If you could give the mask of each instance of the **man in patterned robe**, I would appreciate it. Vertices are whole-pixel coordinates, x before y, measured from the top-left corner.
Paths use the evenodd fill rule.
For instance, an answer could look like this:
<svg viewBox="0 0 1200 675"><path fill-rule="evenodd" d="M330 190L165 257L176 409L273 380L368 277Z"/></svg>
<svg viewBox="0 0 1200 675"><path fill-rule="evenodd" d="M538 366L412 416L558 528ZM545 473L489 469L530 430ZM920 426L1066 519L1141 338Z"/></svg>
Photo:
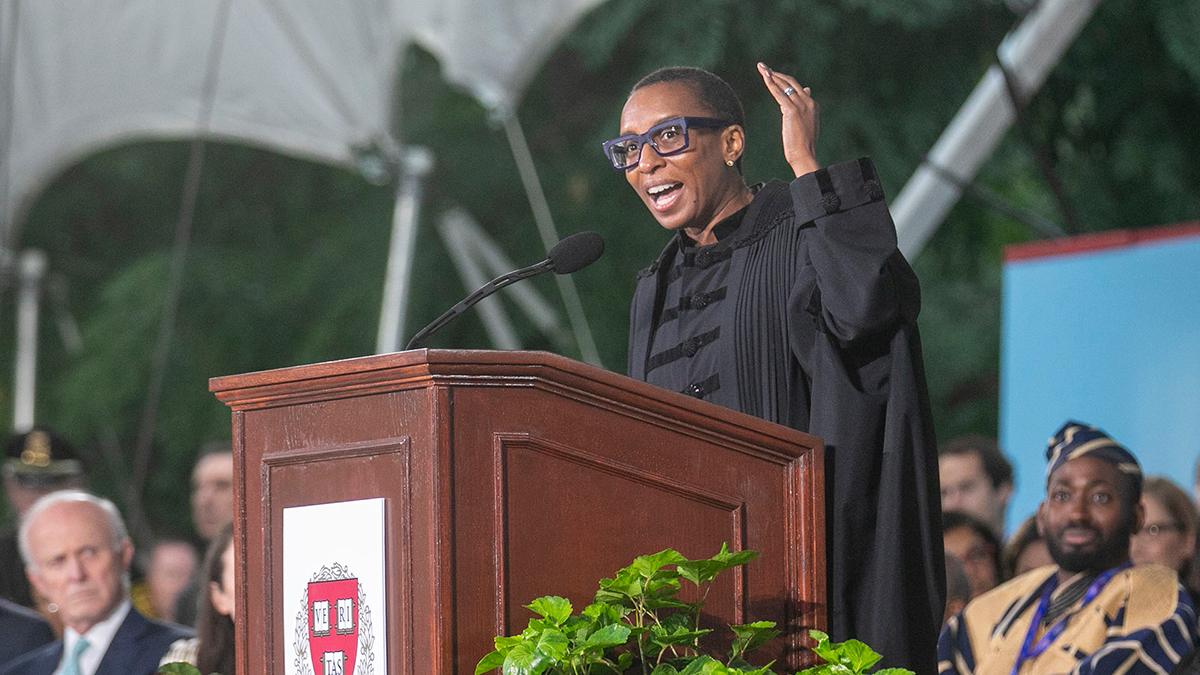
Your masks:
<svg viewBox="0 0 1200 675"><path fill-rule="evenodd" d="M1049 443L1047 497L1037 511L1037 523L1056 565L1035 569L973 600L962 613L952 618L943 630L938 645L939 670L942 675L1124 675L1167 674L1193 649L1196 627L1195 611L1174 570L1155 565L1133 566L1129 560L1130 536L1140 528L1145 517L1140 503L1142 474L1136 458L1102 431L1076 422L1067 422Z"/></svg>

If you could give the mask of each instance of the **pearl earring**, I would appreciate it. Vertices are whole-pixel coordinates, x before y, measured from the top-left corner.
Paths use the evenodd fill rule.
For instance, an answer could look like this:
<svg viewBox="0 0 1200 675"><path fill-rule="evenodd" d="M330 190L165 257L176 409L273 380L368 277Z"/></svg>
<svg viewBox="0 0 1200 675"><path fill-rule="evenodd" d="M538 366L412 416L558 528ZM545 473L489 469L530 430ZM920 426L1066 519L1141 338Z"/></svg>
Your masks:
<svg viewBox="0 0 1200 675"><path fill-rule="evenodd" d="M725 163L727 164L727 166L731 167L734 165L734 161L732 160L727 159Z"/></svg>

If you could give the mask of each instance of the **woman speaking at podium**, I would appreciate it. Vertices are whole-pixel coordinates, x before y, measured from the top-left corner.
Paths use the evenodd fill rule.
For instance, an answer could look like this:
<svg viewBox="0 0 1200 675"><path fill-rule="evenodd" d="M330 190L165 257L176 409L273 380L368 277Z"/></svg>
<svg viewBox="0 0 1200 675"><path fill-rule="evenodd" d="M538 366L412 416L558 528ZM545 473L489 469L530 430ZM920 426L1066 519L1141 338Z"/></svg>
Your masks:
<svg viewBox="0 0 1200 675"><path fill-rule="evenodd" d="M742 105L726 81L698 68L670 67L655 71L636 84L622 109L620 136L603 144L613 170L621 172L661 226L675 233L656 261L640 273L631 311L628 375L818 436L825 440L829 628L833 640L862 639L884 655L882 665L910 668L920 674L932 673L945 591L936 452L916 322L920 299L917 279L896 246L896 234L875 169L867 158L821 168L816 159L818 105L794 78L757 65L765 87L781 108L783 153L796 178L747 187L741 169L746 137Z"/></svg>

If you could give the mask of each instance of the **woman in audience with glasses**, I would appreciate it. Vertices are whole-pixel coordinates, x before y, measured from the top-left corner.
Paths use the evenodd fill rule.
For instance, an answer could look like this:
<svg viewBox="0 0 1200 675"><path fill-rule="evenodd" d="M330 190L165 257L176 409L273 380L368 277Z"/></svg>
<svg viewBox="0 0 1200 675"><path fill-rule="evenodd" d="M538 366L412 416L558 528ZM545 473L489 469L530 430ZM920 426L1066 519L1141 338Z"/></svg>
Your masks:
<svg viewBox="0 0 1200 675"><path fill-rule="evenodd" d="M1155 476L1146 479L1143 487L1142 504L1145 511L1145 521L1140 531L1133 535L1131 542L1130 557L1135 564L1158 564L1177 570L1180 581L1192 597L1194 605L1200 598L1197 586L1197 574L1195 556L1195 545L1197 533L1197 510L1184 490L1165 477Z"/></svg>
<svg viewBox="0 0 1200 675"><path fill-rule="evenodd" d="M883 664L931 674L945 593L937 462L916 324L919 302L918 280L897 248L896 234L874 166L865 158L822 168L817 159L818 107L809 90L792 77L758 64L758 74L782 115L782 153L796 177L748 187L741 173L747 135L742 104L725 81L697 68L669 67L651 73L635 85L622 110L620 136L602 145L612 169L622 173L659 225L675 233L656 261L640 274L631 311L629 374L636 378L819 436L825 443L829 632L835 641L860 638L884 654Z"/></svg>

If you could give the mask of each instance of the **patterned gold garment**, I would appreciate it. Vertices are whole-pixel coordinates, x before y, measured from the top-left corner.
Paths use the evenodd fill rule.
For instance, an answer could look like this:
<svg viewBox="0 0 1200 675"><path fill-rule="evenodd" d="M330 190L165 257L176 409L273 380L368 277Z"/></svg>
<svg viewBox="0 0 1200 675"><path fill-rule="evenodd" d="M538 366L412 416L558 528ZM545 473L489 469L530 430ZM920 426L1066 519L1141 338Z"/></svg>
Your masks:
<svg viewBox="0 0 1200 675"><path fill-rule="evenodd" d="M973 600L964 611L951 619L943 629L938 646L939 672L943 675L1118 675L1167 674L1193 647L1196 631L1196 616L1190 601L1173 570L1152 564L1119 570L1088 604L1081 592L1063 616L1065 627L1041 654L1024 659L1015 674L1014 669L1043 593L1059 569L1052 565L1029 572ZM1083 584L1065 582L1057 593L1065 594L1086 585L1089 579L1082 579ZM1050 627L1045 621L1034 637L1040 640ZM1051 596L1050 605L1055 604L1056 594Z"/></svg>

